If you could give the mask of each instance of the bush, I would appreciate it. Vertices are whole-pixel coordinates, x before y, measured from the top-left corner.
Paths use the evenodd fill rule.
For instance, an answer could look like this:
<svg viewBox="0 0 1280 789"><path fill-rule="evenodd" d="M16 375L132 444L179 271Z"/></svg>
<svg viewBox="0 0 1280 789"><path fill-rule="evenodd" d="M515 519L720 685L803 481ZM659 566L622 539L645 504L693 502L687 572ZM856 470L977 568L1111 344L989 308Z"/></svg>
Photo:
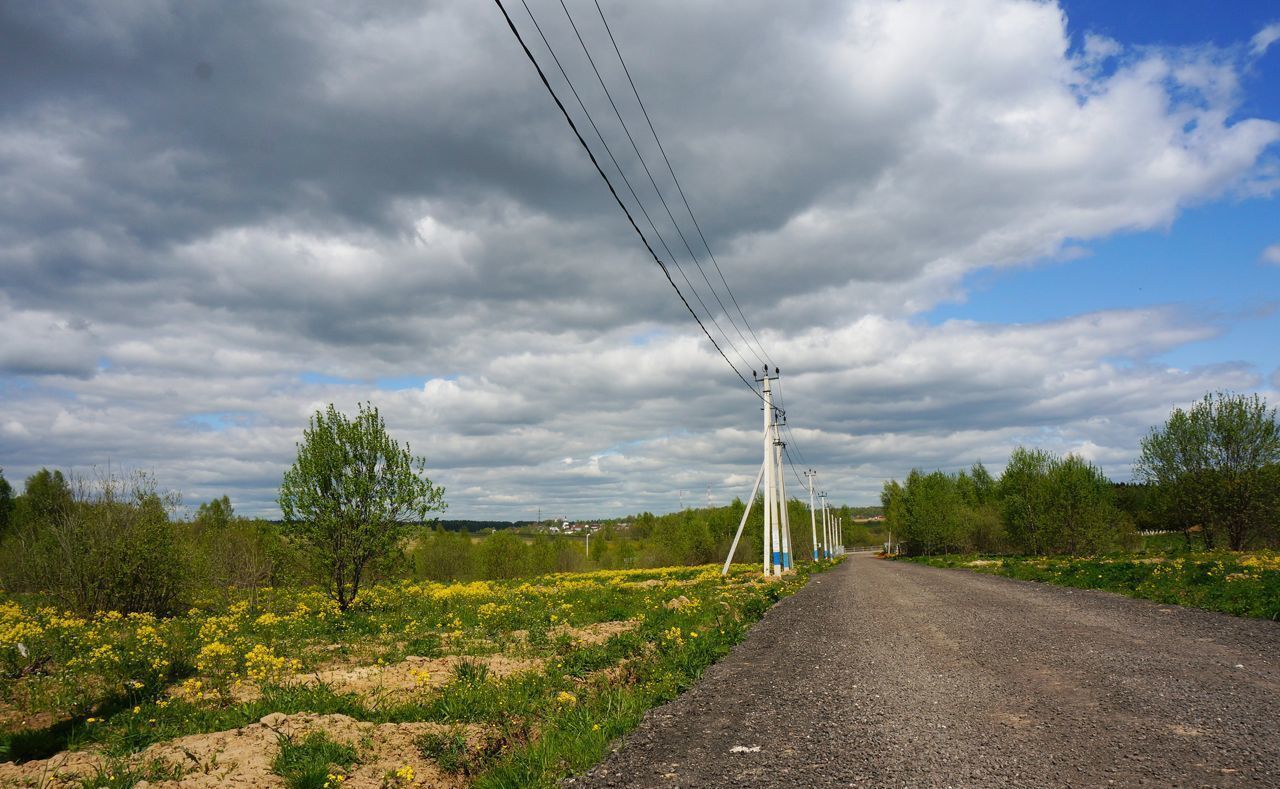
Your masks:
<svg viewBox="0 0 1280 789"><path fill-rule="evenodd" d="M80 479L71 484L69 504L25 518L4 546L9 562L3 583L12 590L49 593L68 607L85 614L103 610L168 614L183 609L190 582L189 568L180 552L168 516L174 498L158 495L153 478L140 473L129 478L106 475L91 483Z"/></svg>

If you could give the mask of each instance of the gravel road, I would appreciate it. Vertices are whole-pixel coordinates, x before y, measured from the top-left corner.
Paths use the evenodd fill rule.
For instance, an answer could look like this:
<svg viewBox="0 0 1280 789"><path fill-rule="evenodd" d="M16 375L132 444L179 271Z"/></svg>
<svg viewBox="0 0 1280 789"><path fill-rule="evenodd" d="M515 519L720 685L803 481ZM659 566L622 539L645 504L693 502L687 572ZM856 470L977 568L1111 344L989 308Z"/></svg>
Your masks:
<svg viewBox="0 0 1280 789"><path fill-rule="evenodd" d="M830 787L1280 786L1280 625L1141 601L1101 592L1075 590L953 570L855 556L773 608L738 647L681 698L653 710L602 764L565 784L574 787Z"/></svg>

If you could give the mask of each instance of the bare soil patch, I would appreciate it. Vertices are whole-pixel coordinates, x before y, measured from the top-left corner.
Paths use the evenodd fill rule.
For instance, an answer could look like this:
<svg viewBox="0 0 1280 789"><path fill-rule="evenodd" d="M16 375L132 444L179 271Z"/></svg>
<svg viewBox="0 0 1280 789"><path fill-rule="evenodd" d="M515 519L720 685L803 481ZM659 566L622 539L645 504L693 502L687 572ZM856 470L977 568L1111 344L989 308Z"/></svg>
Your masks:
<svg viewBox="0 0 1280 789"><path fill-rule="evenodd" d="M459 787L466 785L462 778L441 771L433 761L422 756L414 741L424 734L451 731L450 727L434 723L375 724L340 715L299 714L288 716L275 712L258 722L238 729L188 736L152 746L128 759L128 764L137 767L154 763L180 768L182 779L138 783L136 789L154 789L174 787L282 787L285 783L270 770L283 738L299 740L316 731L322 731L335 741L355 747L361 762L351 768L344 785L353 789L382 786L384 775L406 766L413 768L416 786ZM16 764L0 763L0 786L72 787L113 765L110 759L95 752L65 752L49 759ZM460 727L472 748L485 738L481 726Z"/></svg>

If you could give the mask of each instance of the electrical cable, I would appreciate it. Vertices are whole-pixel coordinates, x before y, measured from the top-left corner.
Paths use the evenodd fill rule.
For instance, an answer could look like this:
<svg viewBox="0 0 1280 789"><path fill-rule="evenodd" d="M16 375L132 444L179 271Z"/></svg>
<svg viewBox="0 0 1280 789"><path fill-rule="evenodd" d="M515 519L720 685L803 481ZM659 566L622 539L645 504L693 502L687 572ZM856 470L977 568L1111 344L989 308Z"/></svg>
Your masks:
<svg viewBox="0 0 1280 789"><path fill-rule="evenodd" d="M790 455L785 442L783 444L783 452L797 480L802 487L807 490L808 486L802 477Z"/></svg>
<svg viewBox="0 0 1280 789"><path fill-rule="evenodd" d="M688 213L725 289L752 337L756 340L756 345L763 358L757 353L757 357L764 364L771 363L769 357L728 284L686 196L676 174L640 94L598 0L593 0L599 15L638 103L670 173ZM730 320L741 337L741 331L729 316ZM742 340L750 346L744 336ZM753 354L757 352L752 348Z"/></svg>
<svg viewBox="0 0 1280 789"><path fill-rule="evenodd" d="M598 66L564 0L558 0L603 91L629 142L650 182L653 189L696 267L724 314L749 350L755 354L718 294L703 268L656 182L651 170L632 134L599 70ZM737 350L728 334L722 328L693 285L685 279L697 299L707 312L713 323L719 329L731 348L745 363L746 357ZM667 248L668 255L675 261L675 255ZM756 354L759 361L765 365L765 360Z"/></svg>
<svg viewBox="0 0 1280 789"><path fill-rule="evenodd" d="M675 282L668 269L641 230L579 130L565 106L551 85L545 73L512 20L502 0L494 0L513 34L530 62L534 67L541 81L560 111L595 168L641 241L687 309L717 351L749 390L763 401L763 397L731 361L703 323Z"/></svg>
<svg viewBox="0 0 1280 789"><path fill-rule="evenodd" d="M790 442L794 447L802 465L809 465L808 461L799 446L793 430L790 427L785 418L786 409L783 395L780 374L777 380L777 391L779 406L782 410L783 416L783 420L782 424L783 430L787 433L791 440Z"/></svg>
<svg viewBox="0 0 1280 789"><path fill-rule="evenodd" d="M590 111L573 83L527 1L522 0L522 4L548 51L582 111L638 208L682 278L722 336L728 337L696 290L653 220L604 136ZM746 361L742 354L731 343L731 348L741 361Z"/></svg>

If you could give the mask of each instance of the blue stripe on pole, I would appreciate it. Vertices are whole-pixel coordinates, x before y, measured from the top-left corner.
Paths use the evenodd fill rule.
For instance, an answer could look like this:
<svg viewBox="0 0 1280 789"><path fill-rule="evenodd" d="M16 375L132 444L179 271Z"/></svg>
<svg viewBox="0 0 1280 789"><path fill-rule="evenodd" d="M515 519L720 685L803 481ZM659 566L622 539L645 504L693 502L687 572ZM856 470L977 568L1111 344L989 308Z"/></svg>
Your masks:
<svg viewBox="0 0 1280 789"><path fill-rule="evenodd" d="M777 551L772 553L772 563L776 566L781 566L781 553Z"/></svg>

